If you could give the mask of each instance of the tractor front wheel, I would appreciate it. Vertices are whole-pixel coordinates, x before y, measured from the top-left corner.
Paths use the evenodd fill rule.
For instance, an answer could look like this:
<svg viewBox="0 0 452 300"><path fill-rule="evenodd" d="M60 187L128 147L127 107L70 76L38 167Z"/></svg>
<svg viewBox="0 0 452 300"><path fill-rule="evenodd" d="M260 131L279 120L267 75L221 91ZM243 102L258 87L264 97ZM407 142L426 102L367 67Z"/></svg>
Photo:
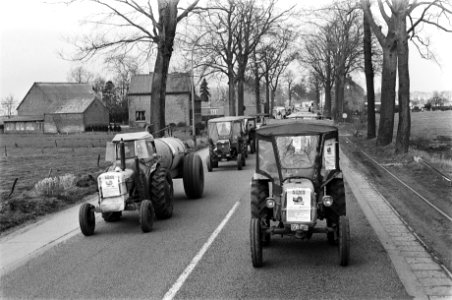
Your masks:
<svg viewBox="0 0 452 300"><path fill-rule="evenodd" d="M237 168L238 170L242 170L243 161L242 156L242 155L240 152L237 156Z"/></svg>
<svg viewBox="0 0 452 300"><path fill-rule="evenodd" d="M341 266L347 266L349 261L350 251L350 239L349 220L347 216L340 216L339 218L338 231L338 243L339 261Z"/></svg>
<svg viewBox="0 0 452 300"><path fill-rule="evenodd" d="M194 153L190 153L184 157L183 166L183 179L184 189L187 197L191 199L196 199L202 197L204 188L204 171L202 161L200 157Z"/></svg>
<svg viewBox="0 0 452 300"><path fill-rule="evenodd" d="M210 156L208 156L206 160L206 164L208 172L212 172L212 170L213 170Z"/></svg>
<svg viewBox="0 0 452 300"><path fill-rule="evenodd" d="M152 231L154 220L154 209L151 201L149 200L143 200L141 203L139 210L139 220L141 227L142 231L145 233Z"/></svg>
<svg viewBox="0 0 452 300"><path fill-rule="evenodd" d="M262 235L260 223L260 219L256 218L251 218L250 227L250 237L251 255L253 267L257 268L262 267L263 263L262 239Z"/></svg>
<svg viewBox="0 0 452 300"><path fill-rule="evenodd" d="M90 236L94 234L95 227L95 223L94 206L88 203L84 203L80 208L79 213L79 222L80 228L82 232L85 236Z"/></svg>

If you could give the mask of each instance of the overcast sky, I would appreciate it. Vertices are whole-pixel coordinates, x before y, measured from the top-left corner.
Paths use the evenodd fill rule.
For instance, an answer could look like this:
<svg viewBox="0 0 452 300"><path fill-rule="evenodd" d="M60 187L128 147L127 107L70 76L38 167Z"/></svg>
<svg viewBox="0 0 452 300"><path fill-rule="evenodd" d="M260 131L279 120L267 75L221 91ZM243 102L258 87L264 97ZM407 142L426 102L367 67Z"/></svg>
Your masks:
<svg viewBox="0 0 452 300"><path fill-rule="evenodd" d="M62 60L58 54L61 50L69 53L73 46L64 39L75 36L87 28L80 23L99 8L82 0L80 4L68 6L60 4L50 4L40 0L2 0L0 6L0 99L12 94L20 102L34 82L66 82L69 70L80 64ZM452 90L452 35L435 30L430 30L430 35L433 48L441 65L440 66L431 61L422 60L414 47L411 47L410 58L411 91L431 91ZM83 64L86 68L96 73L106 74L98 62ZM307 2L299 2L300 7ZM378 87L379 82L375 82Z"/></svg>

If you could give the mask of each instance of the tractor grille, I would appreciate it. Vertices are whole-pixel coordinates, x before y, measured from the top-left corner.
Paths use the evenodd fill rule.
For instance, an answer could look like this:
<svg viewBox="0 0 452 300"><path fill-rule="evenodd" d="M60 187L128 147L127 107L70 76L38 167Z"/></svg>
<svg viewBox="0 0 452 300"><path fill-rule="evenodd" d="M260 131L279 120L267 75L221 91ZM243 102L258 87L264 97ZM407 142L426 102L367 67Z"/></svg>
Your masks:
<svg viewBox="0 0 452 300"><path fill-rule="evenodd" d="M231 149L229 140L226 140L222 141L218 141L217 144L217 154L221 155L225 155L230 153L230 149Z"/></svg>

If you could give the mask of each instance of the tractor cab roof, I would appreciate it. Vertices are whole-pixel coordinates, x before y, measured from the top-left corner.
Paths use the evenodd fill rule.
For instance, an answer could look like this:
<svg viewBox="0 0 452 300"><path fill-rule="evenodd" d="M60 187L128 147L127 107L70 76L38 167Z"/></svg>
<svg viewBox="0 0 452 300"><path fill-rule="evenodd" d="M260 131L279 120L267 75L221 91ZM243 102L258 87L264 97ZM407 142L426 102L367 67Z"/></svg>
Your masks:
<svg viewBox="0 0 452 300"><path fill-rule="evenodd" d="M337 127L333 126L331 121L323 120L304 120L296 119L294 120L272 120L272 122L267 125L263 126L256 130L256 134L260 136L266 137L288 135L318 134L323 134L330 133L338 131Z"/></svg>
<svg viewBox="0 0 452 300"><path fill-rule="evenodd" d="M115 135L115 136L112 141L113 142L120 142L121 140L125 141L144 140L142 139L151 140L155 139L151 136L153 135L146 131L144 131L142 132L127 133L119 134Z"/></svg>
<svg viewBox="0 0 452 300"><path fill-rule="evenodd" d="M215 118L208 120L208 123L227 122L236 121L240 121L247 118L247 116L228 116L224 117Z"/></svg>

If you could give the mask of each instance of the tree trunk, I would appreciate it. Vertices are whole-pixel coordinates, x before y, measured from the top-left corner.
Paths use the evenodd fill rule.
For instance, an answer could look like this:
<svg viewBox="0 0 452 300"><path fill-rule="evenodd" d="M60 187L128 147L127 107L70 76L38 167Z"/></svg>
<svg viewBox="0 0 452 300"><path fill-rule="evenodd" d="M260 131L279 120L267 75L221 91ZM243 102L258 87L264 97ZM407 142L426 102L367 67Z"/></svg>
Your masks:
<svg viewBox="0 0 452 300"><path fill-rule="evenodd" d="M327 62L326 67L326 72L325 91L325 102L323 114L330 119L331 115L332 103L331 91L332 87L331 82L331 72L332 74L331 66L329 62Z"/></svg>
<svg viewBox="0 0 452 300"><path fill-rule="evenodd" d="M229 72L229 81L228 83L229 89L228 93L229 92L228 96L229 100L229 115L231 116L235 116L236 114L235 105L236 107L235 94L235 82L234 84L235 79L232 71L230 74Z"/></svg>
<svg viewBox="0 0 452 300"><path fill-rule="evenodd" d="M319 109L320 101L320 83L318 79L316 79L315 82L315 109Z"/></svg>
<svg viewBox="0 0 452 300"><path fill-rule="evenodd" d="M259 73L257 68L254 68L255 84L255 99L256 109L256 113L259 114L261 113L260 96L260 82Z"/></svg>
<svg viewBox="0 0 452 300"><path fill-rule="evenodd" d="M243 116L244 114L245 107L244 106L244 80L242 76L240 75L239 74L237 85L237 101L238 105L237 110L237 115L239 116Z"/></svg>
<svg viewBox="0 0 452 300"><path fill-rule="evenodd" d="M382 73L381 96L381 101L380 118L378 130L378 134L376 142L377 146L384 146L392 143L394 124L395 91L397 71L397 50L394 35L391 31L388 35L387 41L383 49L383 64ZM390 34L392 38L389 38Z"/></svg>
<svg viewBox="0 0 452 300"><path fill-rule="evenodd" d="M339 66L335 77L335 104L333 107L333 119L336 123L337 122L341 120L343 111L344 95L345 77L345 73L342 66Z"/></svg>
<svg viewBox="0 0 452 300"><path fill-rule="evenodd" d="M372 35L370 25L364 13L364 18L363 22L364 28L364 39L363 43L364 53L365 75L366 77L367 99L367 138L371 139L376 137L375 105L374 77L374 72L372 62Z"/></svg>
<svg viewBox="0 0 452 300"><path fill-rule="evenodd" d="M266 75L265 78L266 84L265 88L266 94L266 105L265 109L266 109L265 113L268 114L270 114L272 111L272 107L270 107L270 90L269 86L270 84L268 75Z"/></svg>
<svg viewBox="0 0 452 300"><path fill-rule="evenodd" d="M409 63L409 54L408 39L406 27L406 18L405 13L406 9L402 4L403 13L401 10L399 15L398 38L397 48L399 83L398 100L399 98L399 116L398 129L396 139L395 150L396 154L401 153L407 153L409 148L410 130L411 125L410 112L410 86Z"/></svg>
<svg viewBox="0 0 452 300"><path fill-rule="evenodd" d="M161 25L161 31L159 37L157 56L152 80L151 103L151 127L156 136L160 137L164 135L165 121L165 108L166 84L169 65L173 49L173 43L176 31L177 21L177 7L178 1L166 0L159 0L158 5L160 14L159 21Z"/></svg>

